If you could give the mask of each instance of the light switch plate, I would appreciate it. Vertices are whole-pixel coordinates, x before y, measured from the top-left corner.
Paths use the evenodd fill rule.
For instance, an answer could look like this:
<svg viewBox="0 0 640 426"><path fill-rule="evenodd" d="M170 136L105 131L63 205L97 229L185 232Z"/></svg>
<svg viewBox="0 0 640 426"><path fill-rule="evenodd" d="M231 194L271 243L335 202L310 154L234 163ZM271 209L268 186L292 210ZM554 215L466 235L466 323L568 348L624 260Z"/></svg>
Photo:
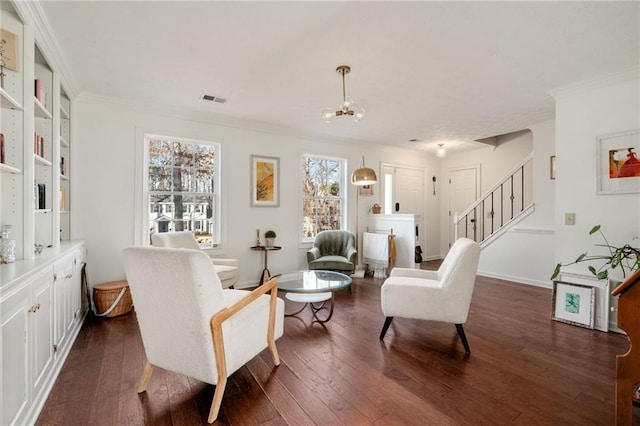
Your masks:
<svg viewBox="0 0 640 426"><path fill-rule="evenodd" d="M575 225L575 213L565 213L565 225Z"/></svg>

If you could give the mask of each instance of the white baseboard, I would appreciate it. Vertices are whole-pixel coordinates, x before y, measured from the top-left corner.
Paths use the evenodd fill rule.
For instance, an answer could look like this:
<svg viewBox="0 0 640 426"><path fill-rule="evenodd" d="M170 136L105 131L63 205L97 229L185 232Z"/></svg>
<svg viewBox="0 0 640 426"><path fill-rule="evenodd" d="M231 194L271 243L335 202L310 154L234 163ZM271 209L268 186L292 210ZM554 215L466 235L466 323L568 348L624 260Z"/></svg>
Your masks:
<svg viewBox="0 0 640 426"><path fill-rule="evenodd" d="M496 274L485 271L478 271L477 275L483 276L485 277L498 279L505 280L527 285L551 289L553 288L553 284L551 282L534 280L529 279L521 277L512 276L506 275Z"/></svg>

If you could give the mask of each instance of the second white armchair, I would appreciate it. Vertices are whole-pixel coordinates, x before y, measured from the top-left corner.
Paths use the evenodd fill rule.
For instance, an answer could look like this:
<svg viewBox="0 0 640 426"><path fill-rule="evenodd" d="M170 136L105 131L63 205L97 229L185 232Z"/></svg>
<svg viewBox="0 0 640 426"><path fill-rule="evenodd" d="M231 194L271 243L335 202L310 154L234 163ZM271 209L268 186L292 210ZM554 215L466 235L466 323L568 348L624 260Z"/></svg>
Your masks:
<svg viewBox="0 0 640 426"><path fill-rule="evenodd" d="M459 238L452 246L440 267L437 271L402 268L394 268L391 272L390 276L383 284L381 288L381 307L386 318L379 340L383 339L394 317L439 321L455 324L458 333L467 354L471 351L463 327L467 319L472 297L480 254L480 246L472 240L465 238Z"/></svg>
<svg viewBox="0 0 640 426"><path fill-rule="evenodd" d="M151 237L153 247L184 248L197 250L201 250L199 245L193 233L189 231L179 231L177 232L154 233ZM222 284L223 288L228 288L232 287L238 282L239 276L239 261L236 259L211 258L216 272Z"/></svg>

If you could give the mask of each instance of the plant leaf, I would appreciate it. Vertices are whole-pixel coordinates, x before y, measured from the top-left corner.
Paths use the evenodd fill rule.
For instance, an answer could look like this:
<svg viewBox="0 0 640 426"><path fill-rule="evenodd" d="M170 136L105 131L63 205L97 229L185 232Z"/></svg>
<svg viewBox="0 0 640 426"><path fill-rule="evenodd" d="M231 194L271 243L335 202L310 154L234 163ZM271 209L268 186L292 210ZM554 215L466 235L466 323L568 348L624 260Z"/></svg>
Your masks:
<svg viewBox="0 0 640 426"><path fill-rule="evenodd" d="M599 231L601 227L601 225L597 225L593 227L589 232L590 236L591 235Z"/></svg>
<svg viewBox="0 0 640 426"><path fill-rule="evenodd" d="M596 271L595 267L591 266L589 266L588 269L593 275L597 275L597 271Z"/></svg>
<svg viewBox="0 0 640 426"><path fill-rule="evenodd" d="M607 279L608 277L608 271L606 270L600 272L596 275L597 279L602 280Z"/></svg>
<svg viewBox="0 0 640 426"><path fill-rule="evenodd" d="M575 263L581 262L587 255L587 253L582 253L575 261Z"/></svg>
<svg viewBox="0 0 640 426"><path fill-rule="evenodd" d="M559 262L555 267L555 268L552 275L550 279L553 280L557 277L560 271L561 265Z"/></svg>

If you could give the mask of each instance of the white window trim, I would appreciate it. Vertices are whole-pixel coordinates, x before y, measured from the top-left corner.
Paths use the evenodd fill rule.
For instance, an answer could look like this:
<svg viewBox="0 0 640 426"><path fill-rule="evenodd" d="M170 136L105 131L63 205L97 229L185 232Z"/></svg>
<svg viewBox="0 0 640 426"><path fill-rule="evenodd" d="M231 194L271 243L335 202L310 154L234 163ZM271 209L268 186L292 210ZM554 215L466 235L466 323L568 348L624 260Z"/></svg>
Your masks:
<svg viewBox="0 0 640 426"><path fill-rule="evenodd" d="M150 237L148 228L149 214L148 199L149 195L148 186L148 139L152 138L167 139L190 143L213 145L216 150L215 162L216 178L216 187L215 198L216 210L214 214L217 219L214 227L220 236L219 246L204 251L215 255L226 254L226 211L223 207L226 203L222 183L224 179L222 164L222 148L221 143L207 138L184 136L175 136L175 132L136 128L135 167L135 188L134 193L135 197L134 210L134 245L139 246L148 246Z"/></svg>
<svg viewBox="0 0 640 426"><path fill-rule="evenodd" d="M348 162L346 158L340 157L302 153L300 158L299 167L298 196L299 215L298 219L299 237L298 239L300 248L308 248L312 246L315 238L306 238L304 235L303 225L304 221L304 214L303 205L304 195L302 191L302 186L304 183L304 162L307 157L337 161L341 163L342 167L340 181L342 192L341 201L342 199L342 210L343 212L340 225L341 230L347 229L349 211L348 208L348 195L347 178Z"/></svg>

